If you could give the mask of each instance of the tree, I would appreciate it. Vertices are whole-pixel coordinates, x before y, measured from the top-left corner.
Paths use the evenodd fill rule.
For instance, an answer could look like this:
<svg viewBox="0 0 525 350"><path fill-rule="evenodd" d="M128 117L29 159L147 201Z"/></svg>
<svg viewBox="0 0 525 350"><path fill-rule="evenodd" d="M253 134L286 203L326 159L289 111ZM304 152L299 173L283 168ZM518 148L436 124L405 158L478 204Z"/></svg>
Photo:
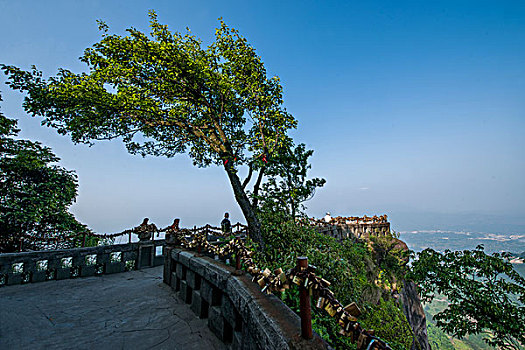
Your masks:
<svg viewBox="0 0 525 350"><path fill-rule="evenodd" d="M265 174L268 178L267 182L263 184L260 195L257 193L253 193L253 202L256 207L261 199L263 206L270 206L272 211L276 209L283 211L289 218L293 219L305 209L302 203L312 198L315 193L317 187L321 187L326 183L325 179L319 178L307 179L307 173L311 166L308 162L308 158L313 154L313 150L306 150L305 144L294 145L292 140L289 137L276 151L274 156L267 162Z"/></svg>
<svg viewBox="0 0 525 350"><path fill-rule="evenodd" d="M409 261L412 253L404 242L399 239L399 233L392 231L384 234L372 233L368 234L368 240L372 243L371 246L373 255L376 261L377 266L383 269L391 271L396 274L401 275L405 272L405 267Z"/></svg>
<svg viewBox="0 0 525 350"><path fill-rule="evenodd" d="M67 247L73 244L72 238L81 232L85 232L87 228L76 220L72 214L68 212L68 208L74 201L77 194L77 179L74 173L56 165L51 165L59 160L48 147L43 146L37 142L13 139L20 132L16 127L18 121L7 118L0 112L0 253L18 251L23 248L40 249L46 246L45 242L51 238L68 237Z"/></svg>
<svg viewBox="0 0 525 350"><path fill-rule="evenodd" d="M436 293L446 296L449 302L448 308L435 315L436 325L448 333L460 338L468 334L485 334L484 340L489 344L504 349L520 349L525 343L525 280L513 268L509 260L510 255L505 253L485 254L483 246L479 246L474 250L437 252L431 249L426 249L418 254L418 259L414 262L411 277L418 284L422 298L426 301L432 301Z"/></svg>
<svg viewBox="0 0 525 350"><path fill-rule="evenodd" d="M80 60L88 65L89 72L76 74L61 68L56 76L46 80L35 67L30 71L24 71L16 67L3 65L2 69L9 77L9 86L27 93L23 108L30 114L44 117L43 124L56 128L60 134L69 134L75 143L90 143L94 141L121 138L130 153L135 154L172 157L179 153L187 153L198 168L214 164L224 167L230 182L236 199L249 225L251 237L261 245L260 225L239 177L238 168L243 165L258 169L261 179L264 173L262 158L269 158L284 138L288 130L296 126L296 120L283 108L282 88L277 77L268 78L262 61L244 37L221 21L213 42L205 48L200 40L189 33L170 32L167 26L159 23L156 15L152 10L149 14L151 31L149 36L133 28L127 29L128 36L108 35L108 25L99 21L102 39L86 50Z"/></svg>

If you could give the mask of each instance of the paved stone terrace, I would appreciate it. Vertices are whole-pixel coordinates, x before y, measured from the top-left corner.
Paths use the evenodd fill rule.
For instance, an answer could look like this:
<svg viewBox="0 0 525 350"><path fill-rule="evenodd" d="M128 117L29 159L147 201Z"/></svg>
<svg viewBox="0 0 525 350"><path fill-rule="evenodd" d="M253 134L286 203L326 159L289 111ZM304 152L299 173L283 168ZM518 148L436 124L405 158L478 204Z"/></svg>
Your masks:
<svg viewBox="0 0 525 350"><path fill-rule="evenodd" d="M162 280L162 266L158 267L116 274L4 287L0 288L0 349L192 349L223 350L226 346L207 328L207 320L197 318L187 305L182 302Z"/></svg>

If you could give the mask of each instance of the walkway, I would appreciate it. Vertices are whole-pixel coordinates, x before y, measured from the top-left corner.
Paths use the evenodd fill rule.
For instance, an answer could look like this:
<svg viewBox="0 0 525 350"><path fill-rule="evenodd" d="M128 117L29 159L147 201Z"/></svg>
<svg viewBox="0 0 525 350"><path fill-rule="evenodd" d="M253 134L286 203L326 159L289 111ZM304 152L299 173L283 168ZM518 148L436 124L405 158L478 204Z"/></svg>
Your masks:
<svg viewBox="0 0 525 350"><path fill-rule="evenodd" d="M169 287L162 282L162 266L158 267L109 275L4 287L0 288L0 349L192 349L223 350L224 346L207 327L207 320L198 319L186 304L176 297Z"/></svg>

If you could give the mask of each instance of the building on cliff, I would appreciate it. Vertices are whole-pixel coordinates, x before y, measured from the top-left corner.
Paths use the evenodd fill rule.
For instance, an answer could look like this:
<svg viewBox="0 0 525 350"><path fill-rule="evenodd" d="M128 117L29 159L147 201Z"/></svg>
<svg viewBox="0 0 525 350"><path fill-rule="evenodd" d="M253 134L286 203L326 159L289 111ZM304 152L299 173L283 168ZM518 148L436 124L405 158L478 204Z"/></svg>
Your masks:
<svg viewBox="0 0 525 350"><path fill-rule="evenodd" d="M387 215L369 217L365 215L362 217L332 217L328 223L324 220L310 219L310 224L316 227L317 231L335 238L339 240L349 239L360 239L367 240L371 234L382 236L390 235L390 224L387 219Z"/></svg>

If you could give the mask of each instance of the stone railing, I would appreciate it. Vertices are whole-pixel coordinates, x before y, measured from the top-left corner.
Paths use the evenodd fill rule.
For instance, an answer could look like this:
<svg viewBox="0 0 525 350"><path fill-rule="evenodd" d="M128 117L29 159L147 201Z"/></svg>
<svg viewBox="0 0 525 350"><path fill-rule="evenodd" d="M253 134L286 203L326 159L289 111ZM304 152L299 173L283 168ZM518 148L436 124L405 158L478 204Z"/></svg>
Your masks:
<svg viewBox="0 0 525 350"><path fill-rule="evenodd" d="M221 340L233 349L325 349L329 347L316 333L312 340L305 340L300 336L301 329L300 318L274 295L263 294L257 284L252 282L249 275L234 275L234 268L214 259L181 249L167 246L165 250L164 282L172 287L179 295L182 300L187 303L198 317L208 319L208 326Z"/></svg>
<svg viewBox="0 0 525 350"><path fill-rule="evenodd" d="M157 266L164 264L163 250L165 245L165 240L156 240L133 243L81 248L0 254L0 286L9 285L40 282L48 280L56 280L115 273L148 267Z"/></svg>

